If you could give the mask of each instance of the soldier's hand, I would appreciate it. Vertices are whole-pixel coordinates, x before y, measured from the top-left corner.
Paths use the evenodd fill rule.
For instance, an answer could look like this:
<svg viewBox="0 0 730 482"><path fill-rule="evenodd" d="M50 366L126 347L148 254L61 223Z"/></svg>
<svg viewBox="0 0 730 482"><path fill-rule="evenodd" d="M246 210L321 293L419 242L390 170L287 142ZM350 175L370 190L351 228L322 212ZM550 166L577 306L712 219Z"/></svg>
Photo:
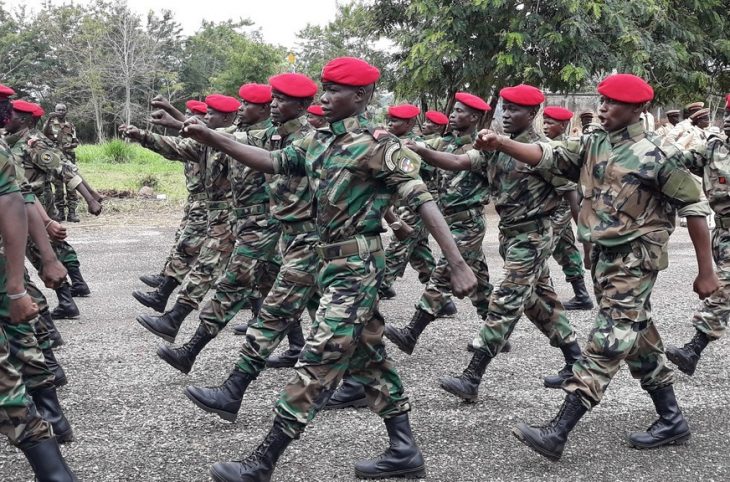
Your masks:
<svg viewBox="0 0 730 482"><path fill-rule="evenodd" d="M181 137L188 137L204 144L209 130L205 124L195 117L190 118L186 119L180 132Z"/></svg>
<svg viewBox="0 0 730 482"><path fill-rule="evenodd" d="M88 205L88 212L94 216L98 216L102 211L102 207L101 203L95 200L92 200Z"/></svg>
<svg viewBox="0 0 730 482"><path fill-rule="evenodd" d="M700 299L704 299L710 296L720 288L720 282L718 276L713 271L708 275L699 274L694 281L693 288L698 295Z"/></svg>
<svg viewBox="0 0 730 482"><path fill-rule="evenodd" d="M408 224L401 220L401 227L397 230L393 230L394 236L400 241L404 241L413 235L414 229Z"/></svg>
<svg viewBox="0 0 730 482"><path fill-rule="evenodd" d="M474 147L479 150L484 150L491 151L498 150L501 144L501 136L490 130L486 129L480 131L474 143Z"/></svg>
<svg viewBox="0 0 730 482"><path fill-rule="evenodd" d="M411 139L407 139L404 143L405 146L417 154L420 154L422 149L426 148L425 147L422 143L418 143Z"/></svg>
<svg viewBox="0 0 730 482"><path fill-rule="evenodd" d="M172 108L172 106L168 100L162 95L156 95L151 101L151 106L156 109L161 109L166 110Z"/></svg>
<svg viewBox="0 0 730 482"><path fill-rule="evenodd" d="M56 259L52 262L48 263L44 263L40 272L39 275L45 286L50 289L57 289L66 279L67 274L68 274L66 269L61 262Z"/></svg>
<svg viewBox="0 0 730 482"><path fill-rule="evenodd" d="M52 240L57 241L63 241L67 236L67 231L65 227L56 221L52 220L46 228L47 233Z"/></svg>
<svg viewBox="0 0 730 482"><path fill-rule="evenodd" d="M119 126L118 130L122 136L135 140L141 140L142 135L142 131L134 125L129 125L123 124Z"/></svg>
<svg viewBox="0 0 730 482"><path fill-rule="evenodd" d="M150 114L149 122L153 124L168 128L176 129L180 129L180 122L164 110L158 109Z"/></svg>
<svg viewBox="0 0 730 482"><path fill-rule="evenodd" d="M451 285L453 294L459 298L463 298L471 294L476 288L477 284L477 280L471 268L464 262L457 266L451 266Z"/></svg>
<svg viewBox="0 0 730 482"><path fill-rule="evenodd" d="M21 298L14 300L10 300L10 315L11 323L16 324L27 322L35 318L38 314L38 306L27 293L26 295Z"/></svg>

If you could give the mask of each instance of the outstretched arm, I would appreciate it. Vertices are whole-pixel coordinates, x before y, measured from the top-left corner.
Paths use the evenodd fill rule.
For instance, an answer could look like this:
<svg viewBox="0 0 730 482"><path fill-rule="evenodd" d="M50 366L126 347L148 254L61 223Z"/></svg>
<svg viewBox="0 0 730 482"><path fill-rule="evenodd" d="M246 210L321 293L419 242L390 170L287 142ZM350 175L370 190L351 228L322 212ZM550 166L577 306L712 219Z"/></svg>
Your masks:
<svg viewBox="0 0 730 482"><path fill-rule="evenodd" d="M489 130L481 130L473 146L477 149L488 151L501 151L517 160L532 166L539 164L542 158L542 148L536 144L518 142L511 139L506 136L499 135Z"/></svg>
<svg viewBox="0 0 730 482"><path fill-rule="evenodd" d="M717 290L720 286L719 280L713 268L712 251L710 236L705 216L687 216L687 226L689 234L695 250L698 266L698 274L694 282L693 288L702 300L709 296Z"/></svg>
<svg viewBox="0 0 730 482"><path fill-rule="evenodd" d="M177 109L164 97L160 95L158 95L153 98L151 102L151 106L156 109L162 109L172 116L172 117L181 122L185 122L185 115Z"/></svg>
<svg viewBox="0 0 730 482"><path fill-rule="evenodd" d="M452 171L458 171L469 170L471 166L471 162L468 156L464 154L459 155L436 151L409 140L405 144L425 161L429 164L442 169Z"/></svg>

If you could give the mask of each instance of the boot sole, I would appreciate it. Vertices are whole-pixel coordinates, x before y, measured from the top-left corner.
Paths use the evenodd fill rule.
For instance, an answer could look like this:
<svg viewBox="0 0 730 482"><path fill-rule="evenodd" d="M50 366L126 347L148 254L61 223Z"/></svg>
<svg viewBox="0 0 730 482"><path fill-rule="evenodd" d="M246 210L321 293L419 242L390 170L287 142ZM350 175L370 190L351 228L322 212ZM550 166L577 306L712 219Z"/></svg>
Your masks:
<svg viewBox="0 0 730 482"><path fill-rule="evenodd" d="M520 431L518 427L512 428L512 434L522 443L537 453L553 462L558 462L560 459L562 454L558 455L547 451L538 445L533 443L531 439L527 437Z"/></svg>
<svg viewBox="0 0 730 482"><path fill-rule="evenodd" d="M155 335L161 338L170 343L174 343L175 337L165 334L159 332L153 329L145 320L140 317L135 318L138 322L140 324L150 332Z"/></svg>
<svg viewBox="0 0 730 482"><path fill-rule="evenodd" d="M212 413L217 415L223 419L230 422L235 422L237 418L237 413L234 414L210 407L206 405L200 401L193 395L189 391L187 387L184 392L187 398L191 401L197 406L201 409L209 413ZM225 479L219 479L222 480L227 480Z"/></svg>
<svg viewBox="0 0 730 482"><path fill-rule="evenodd" d="M364 397L359 399L345 402L330 404L326 405L322 410L333 410L349 408L354 408L356 409L368 407L368 403L366 397Z"/></svg>
<svg viewBox="0 0 730 482"><path fill-rule="evenodd" d="M159 313L164 313L165 311L166 305L161 310L159 306L153 306L153 304L148 303L143 297L142 299L140 294L139 296L136 291L132 293L133 298L139 302L141 304L146 307L150 308Z"/></svg>
<svg viewBox="0 0 730 482"><path fill-rule="evenodd" d="M683 373L691 377L696 372L696 366L692 368L688 368L683 362L683 361L670 354L669 350L664 352L668 360L674 364L677 368L679 370Z"/></svg>
<svg viewBox="0 0 730 482"><path fill-rule="evenodd" d="M182 366L177 363L175 358L171 357L165 349L164 347L159 347L157 352L158 357L168 364L182 373L187 375L191 371L192 367L186 367Z"/></svg>
<svg viewBox="0 0 730 482"><path fill-rule="evenodd" d="M355 469L355 476L360 479L379 479L392 478L396 477L410 479L426 478L426 470L425 465L421 465L420 467L412 469L404 469L387 472L380 472L376 474L369 474L361 472Z"/></svg>
<svg viewBox="0 0 730 482"><path fill-rule="evenodd" d="M296 364L298 360L298 356L295 358L285 357L283 356L273 360L267 358L266 365L267 368L293 368Z"/></svg>
<svg viewBox="0 0 730 482"><path fill-rule="evenodd" d="M462 392L455 390L441 382L440 383L440 387L446 392L458 397L467 403L475 403L478 399L478 395L475 396L467 395Z"/></svg>
<svg viewBox="0 0 730 482"><path fill-rule="evenodd" d="M59 388L68 384L68 381L66 376L62 377L57 380L54 379L54 386L57 388Z"/></svg>
<svg viewBox="0 0 730 482"><path fill-rule="evenodd" d="M235 331L234 329L233 333L234 335L239 336L245 336L247 332L245 332Z"/></svg>
<svg viewBox="0 0 730 482"><path fill-rule="evenodd" d="M61 338L57 338L59 339L51 340L51 348L57 348L62 346L65 345L65 341Z"/></svg>
<svg viewBox="0 0 730 482"><path fill-rule="evenodd" d="M55 434L55 438L56 438L58 444L65 444L75 442L75 438L73 432L73 430L68 430L68 431L62 434Z"/></svg>
<svg viewBox="0 0 730 482"><path fill-rule="evenodd" d="M60 316L56 315L55 317L52 313L51 316L52 320L72 320L79 319L80 317L80 313L78 313L74 315L69 315L65 314Z"/></svg>
<svg viewBox="0 0 730 482"><path fill-rule="evenodd" d="M592 304L590 305L570 306L568 307L564 306L564 310L567 311L586 311L594 309L594 305Z"/></svg>
<svg viewBox="0 0 730 482"><path fill-rule="evenodd" d="M645 449L652 449L661 447L667 445L680 445L688 441L691 436L691 432L685 432L687 433L677 435L668 440L661 441L653 444L645 445L637 444L629 440L629 444L633 447L640 450Z"/></svg>

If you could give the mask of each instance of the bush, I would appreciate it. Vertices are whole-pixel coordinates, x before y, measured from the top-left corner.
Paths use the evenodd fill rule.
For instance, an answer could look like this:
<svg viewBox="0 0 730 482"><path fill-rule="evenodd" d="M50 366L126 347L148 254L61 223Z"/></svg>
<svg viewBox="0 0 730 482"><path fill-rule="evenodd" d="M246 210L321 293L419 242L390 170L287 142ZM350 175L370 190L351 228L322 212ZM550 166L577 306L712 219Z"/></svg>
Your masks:
<svg viewBox="0 0 730 482"><path fill-rule="evenodd" d="M101 150L106 162L115 163L128 163L133 157L133 148L127 143L117 138L102 145L102 149Z"/></svg>
<svg viewBox="0 0 730 482"><path fill-rule="evenodd" d="M149 174L139 179L138 183L140 188L146 186L151 188L156 189L159 184L159 180L154 174Z"/></svg>

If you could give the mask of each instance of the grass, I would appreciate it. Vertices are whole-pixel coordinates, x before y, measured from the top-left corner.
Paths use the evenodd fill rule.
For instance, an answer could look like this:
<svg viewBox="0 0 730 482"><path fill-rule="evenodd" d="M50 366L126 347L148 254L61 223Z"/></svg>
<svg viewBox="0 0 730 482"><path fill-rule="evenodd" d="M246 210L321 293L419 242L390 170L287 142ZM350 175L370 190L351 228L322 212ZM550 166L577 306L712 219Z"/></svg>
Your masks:
<svg viewBox="0 0 730 482"><path fill-rule="evenodd" d="M99 191L106 195L124 197L135 196L143 185L150 185L157 194L165 194L171 200L183 200L187 195L182 163L168 160L159 155L136 144L114 140L103 144L91 145L81 145L76 150L78 166L84 178Z"/></svg>

